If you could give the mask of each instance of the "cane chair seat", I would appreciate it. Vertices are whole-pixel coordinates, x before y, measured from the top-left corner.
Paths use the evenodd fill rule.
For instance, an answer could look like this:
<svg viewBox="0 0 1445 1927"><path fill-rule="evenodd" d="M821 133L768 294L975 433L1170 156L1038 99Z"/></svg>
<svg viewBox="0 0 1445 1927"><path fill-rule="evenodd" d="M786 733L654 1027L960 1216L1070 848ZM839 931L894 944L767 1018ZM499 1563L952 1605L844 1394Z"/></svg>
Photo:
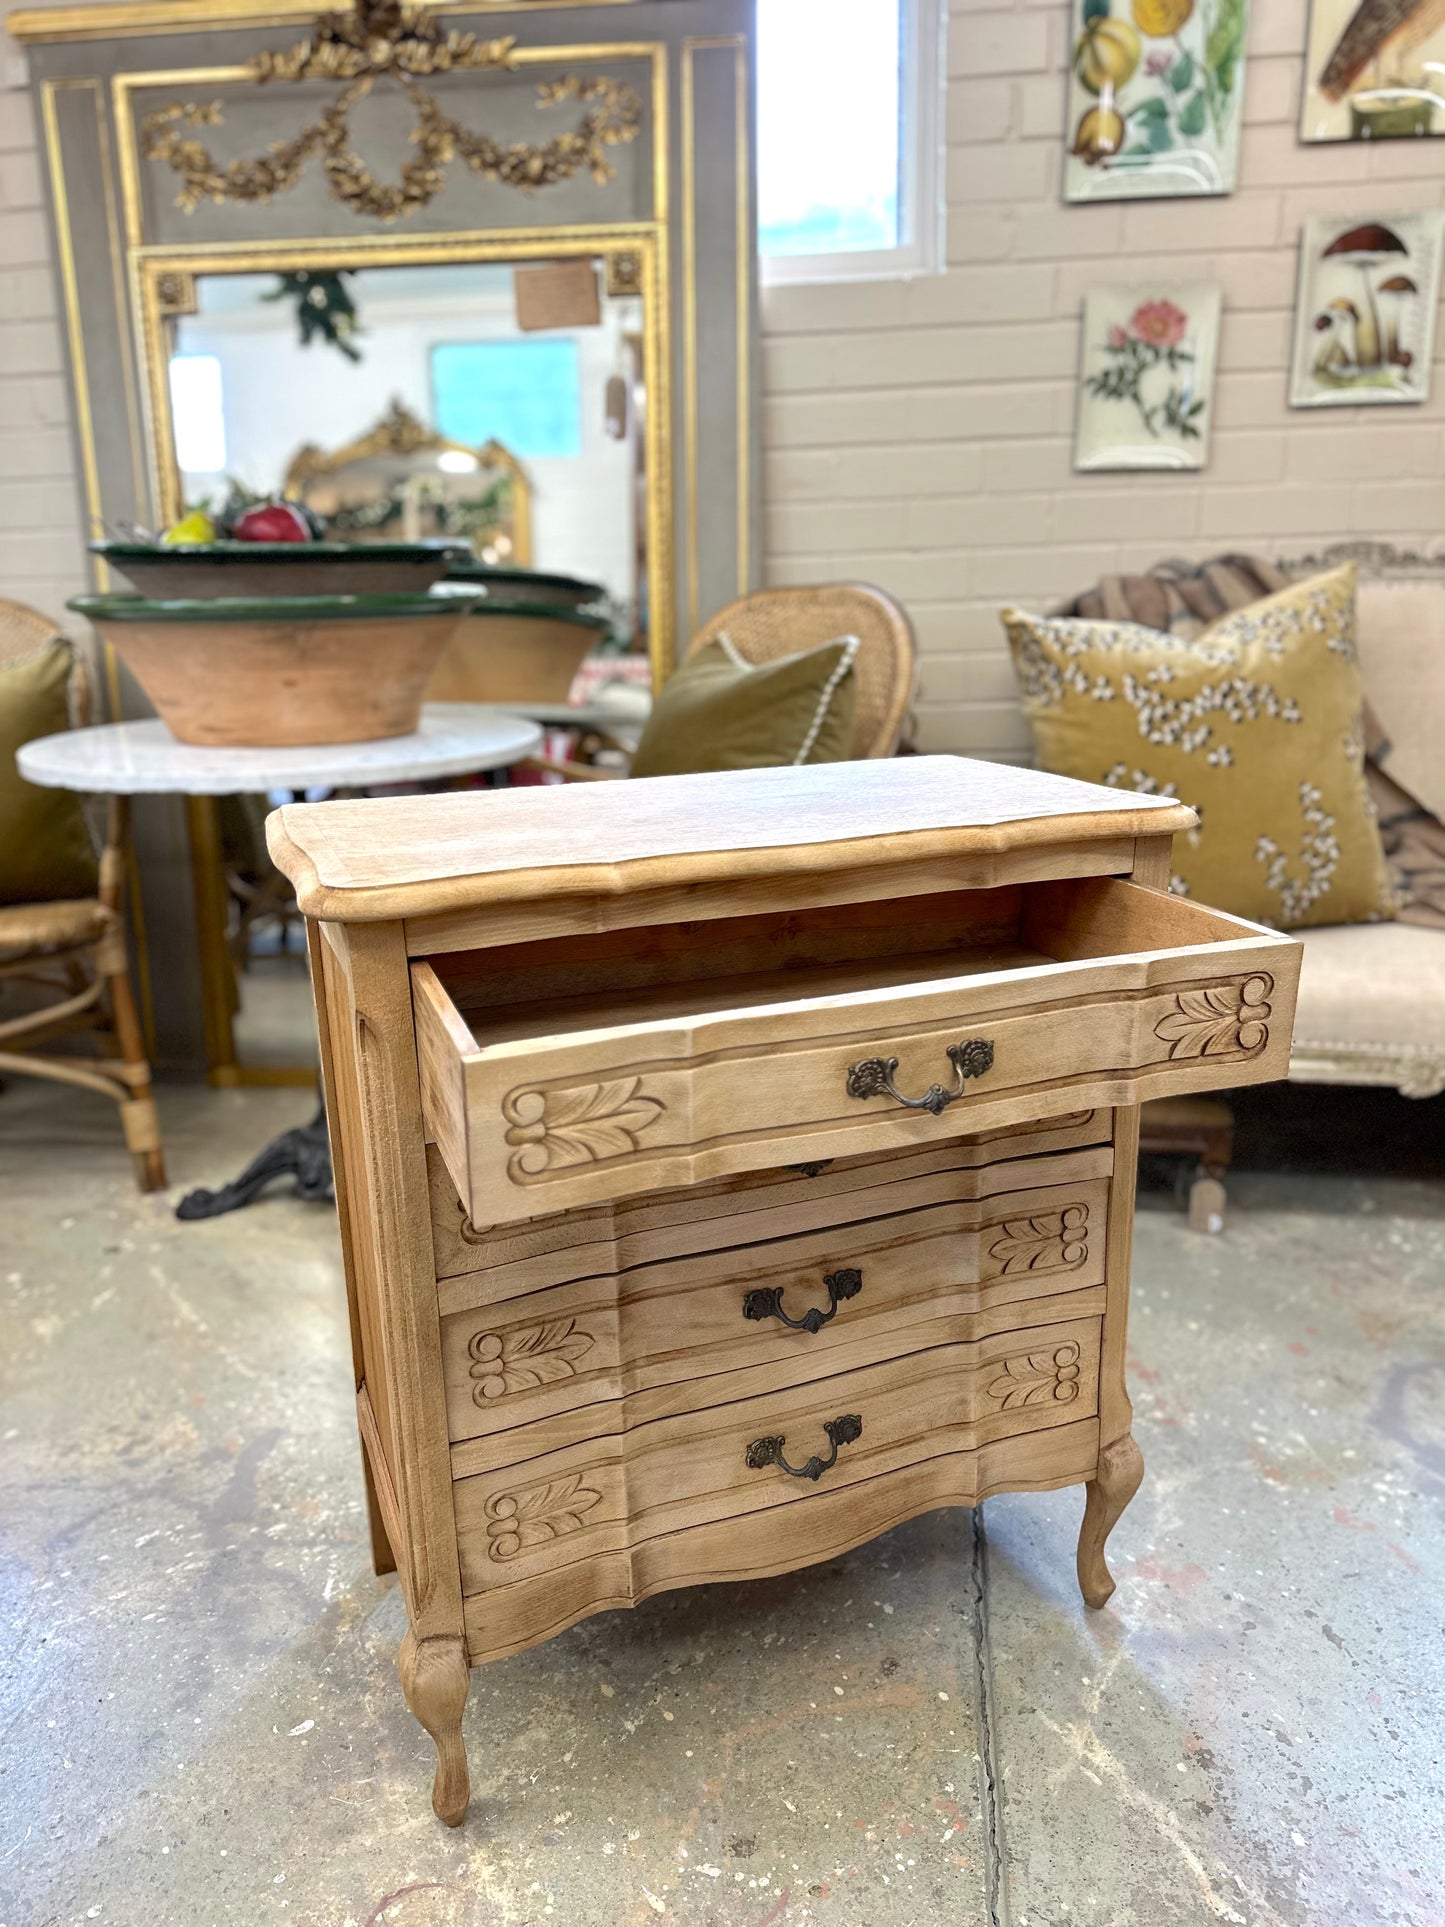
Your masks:
<svg viewBox="0 0 1445 1927"><path fill-rule="evenodd" d="M7 995L0 1011L0 1077L34 1077L106 1096L117 1104L123 1136L142 1190L162 1189L166 1180L160 1130L126 953L122 904L128 817L126 798L113 796L107 800L105 834L98 855L97 896L0 904L0 992L21 991L18 1005ZM0 662L21 658L64 635L50 618L22 604L0 599ZM67 706L72 727L88 722L91 692L84 658L72 647ZM71 1033L87 1034L100 1054L53 1053L43 1047Z"/></svg>
<svg viewBox="0 0 1445 1927"><path fill-rule="evenodd" d="M29 955L50 954L79 945L94 943L117 926L117 917L96 899L83 899L0 906L0 964Z"/></svg>

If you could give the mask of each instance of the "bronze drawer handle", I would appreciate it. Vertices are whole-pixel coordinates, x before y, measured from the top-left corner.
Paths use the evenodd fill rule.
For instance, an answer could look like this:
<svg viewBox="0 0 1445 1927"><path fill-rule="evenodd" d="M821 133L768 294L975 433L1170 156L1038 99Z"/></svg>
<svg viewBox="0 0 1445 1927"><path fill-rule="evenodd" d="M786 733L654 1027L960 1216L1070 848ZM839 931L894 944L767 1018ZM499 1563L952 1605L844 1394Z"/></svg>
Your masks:
<svg viewBox="0 0 1445 1927"><path fill-rule="evenodd" d="M894 1080L899 1061L895 1058L871 1058L852 1065L848 1068L846 1088L850 1097L864 1099L886 1094L909 1109L924 1109L937 1116L964 1094L966 1082L987 1073L994 1063L994 1046L990 1040L976 1039L949 1046L946 1053L954 1068L955 1084L951 1090L935 1083L920 1097L909 1097L899 1090Z"/></svg>
<svg viewBox="0 0 1445 1927"><path fill-rule="evenodd" d="M750 1443L746 1451L746 1463L750 1469L760 1469L774 1464L791 1476L816 1481L836 1463L840 1446L853 1443L862 1436L863 1424L860 1415L841 1415L823 1424L823 1429L831 1444L831 1454L825 1459L814 1454L801 1466L790 1465L783 1456L786 1440L784 1436L762 1437Z"/></svg>
<svg viewBox="0 0 1445 1927"><path fill-rule="evenodd" d="M774 1317L789 1328L815 1334L836 1315L839 1304L857 1296L863 1287L861 1270L846 1268L825 1276L822 1281L829 1294L829 1307L826 1312L811 1306L800 1319L791 1317L782 1309L782 1287L758 1288L745 1293L742 1309L745 1319L761 1321Z"/></svg>

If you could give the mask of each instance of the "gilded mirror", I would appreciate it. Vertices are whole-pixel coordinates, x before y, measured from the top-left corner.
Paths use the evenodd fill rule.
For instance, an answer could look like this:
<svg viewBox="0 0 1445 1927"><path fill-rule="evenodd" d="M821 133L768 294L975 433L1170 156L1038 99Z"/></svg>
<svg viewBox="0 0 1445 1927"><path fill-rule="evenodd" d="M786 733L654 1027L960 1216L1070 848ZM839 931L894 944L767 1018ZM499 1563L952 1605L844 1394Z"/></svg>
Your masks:
<svg viewBox="0 0 1445 1927"><path fill-rule="evenodd" d="M545 253L497 241L358 244L157 254L137 263L151 408L153 481L162 526L198 506L229 509L283 492L316 510L331 537L361 542L447 537L468 545L477 561L600 584L613 637L662 668L671 653L672 594L665 450L664 340L650 233L588 244L549 235ZM210 923L227 928L230 959L203 959L213 1075L222 1081L301 1076L315 1052L303 960L259 836L263 799L228 799L219 812L193 807L192 837L209 889L225 893Z"/></svg>

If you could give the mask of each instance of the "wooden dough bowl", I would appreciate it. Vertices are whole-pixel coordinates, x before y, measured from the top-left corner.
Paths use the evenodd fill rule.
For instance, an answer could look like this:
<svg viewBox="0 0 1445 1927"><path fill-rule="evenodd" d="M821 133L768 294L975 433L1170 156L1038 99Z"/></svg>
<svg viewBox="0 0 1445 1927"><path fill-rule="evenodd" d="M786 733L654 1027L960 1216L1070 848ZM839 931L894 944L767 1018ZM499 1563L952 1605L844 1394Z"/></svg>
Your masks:
<svg viewBox="0 0 1445 1927"><path fill-rule="evenodd" d="M467 613L465 600L422 596L340 596L155 602L138 597L77 597L67 605L90 619L103 640L112 644L179 742L209 747L307 746L376 740L415 732L427 683L450 636Z"/></svg>

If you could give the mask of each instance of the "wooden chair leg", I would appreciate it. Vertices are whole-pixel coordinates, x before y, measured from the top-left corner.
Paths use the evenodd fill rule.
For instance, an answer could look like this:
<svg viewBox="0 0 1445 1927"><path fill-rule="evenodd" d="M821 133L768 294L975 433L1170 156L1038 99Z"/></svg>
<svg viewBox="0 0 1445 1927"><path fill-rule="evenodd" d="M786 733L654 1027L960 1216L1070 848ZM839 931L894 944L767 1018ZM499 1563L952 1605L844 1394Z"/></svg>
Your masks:
<svg viewBox="0 0 1445 1927"><path fill-rule="evenodd" d="M1188 1222L1191 1230L1208 1234L1220 1234L1224 1229L1227 1198L1225 1187L1218 1177L1210 1175L1202 1165L1190 1186L1188 1198Z"/></svg>
<svg viewBox="0 0 1445 1927"><path fill-rule="evenodd" d="M163 1189L167 1182L159 1120L150 1084L150 1074L127 964L121 946L123 940L116 936L102 962L113 1025L130 1093L120 1104L121 1123L140 1189L147 1192Z"/></svg>

